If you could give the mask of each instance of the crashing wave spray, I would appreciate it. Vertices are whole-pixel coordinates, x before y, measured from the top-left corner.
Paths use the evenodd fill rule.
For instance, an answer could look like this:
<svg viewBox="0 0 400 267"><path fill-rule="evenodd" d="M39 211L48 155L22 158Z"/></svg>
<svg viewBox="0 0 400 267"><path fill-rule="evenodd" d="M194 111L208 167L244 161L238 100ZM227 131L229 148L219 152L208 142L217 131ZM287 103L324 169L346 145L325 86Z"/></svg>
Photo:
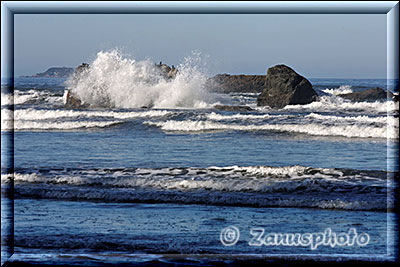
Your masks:
<svg viewBox="0 0 400 267"><path fill-rule="evenodd" d="M183 63L178 66L178 72L174 79L166 79L158 67L149 60L137 61L133 59L125 58L116 50L105 52L102 51L98 53L96 58L89 67L69 79L67 85L71 92L84 103L94 107L99 106L114 108L137 108L144 107L167 108L203 108L208 106L213 100L215 96L207 91L204 87L207 78L202 71L199 64L202 61L200 53L195 53L190 57L186 57Z"/></svg>

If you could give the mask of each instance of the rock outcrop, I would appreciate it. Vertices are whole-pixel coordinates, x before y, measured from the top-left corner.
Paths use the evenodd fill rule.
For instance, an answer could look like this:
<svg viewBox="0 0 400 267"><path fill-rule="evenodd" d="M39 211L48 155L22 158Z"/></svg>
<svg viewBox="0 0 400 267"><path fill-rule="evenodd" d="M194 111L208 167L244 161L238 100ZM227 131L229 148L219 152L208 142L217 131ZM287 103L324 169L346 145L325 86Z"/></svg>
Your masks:
<svg viewBox="0 0 400 267"><path fill-rule="evenodd" d="M374 101L384 99L394 99L393 95L390 91L386 91L379 87L375 87L377 88L366 89L368 90L357 92L355 92L344 94L337 95L339 96L346 99L353 101Z"/></svg>
<svg viewBox="0 0 400 267"><path fill-rule="evenodd" d="M72 93L71 90L67 90L64 97L65 97L65 107L68 108L76 109L83 108L87 108L90 106L87 104L83 104L81 100Z"/></svg>
<svg viewBox="0 0 400 267"><path fill-rule="evenodd" d="M79 74L84 71L88 69L89 68L89 64L87 63L82 63L82 64L78 66L75 70L74 74Z"/></svg>
<svg viewBox="0 0 400 267"><path fill-rule="evenodd" d="M215 105L214 108L218 110L227 111L238 112L242 112L253 111L253 109L247 106L229 105Z"/></svg>
<svg viewBox="0 0 400 267"><path fill-rule="evenodd" d="M282 108L287 105L304 104L310 103L318 99L318 96L312 87L311 83L305 78L297 73L292 69L285 65L277 65L268 69L265 81L265 88L259 96L257 100L257 106L268 106L272 108Z"/></svg>
<svg viewBox="0 0 400 267"><path fill-rule="evenodd" d="M259 93L263 91L265 82L265 75L235 75L223 74L219 74L209 79L208 79L204 87L209 91L220 93L230 93L234 92L245 93Z"/></svg>
<svg viewBox="0 0 400 267"><path fill-rule="evenodd" d="M78 109L79 108L86 108L90 106L87 104L83 104L81 100L69 89L70 90L67 90L64 96L64 103L66 108ZM85 71L89 68L89 64L85 63L80 64L75 70L73 74L73 79L79 79L79 76Z"/></svg>
<svg viewBox="0 0 400 267"><path fill-rule="evenodd" d="M167 65L160 62L160 63L155 65L161 72L161 73L165 79L174 79L176 76L178 72L178 70L172 64L172 67L170 67Z"/></svg>

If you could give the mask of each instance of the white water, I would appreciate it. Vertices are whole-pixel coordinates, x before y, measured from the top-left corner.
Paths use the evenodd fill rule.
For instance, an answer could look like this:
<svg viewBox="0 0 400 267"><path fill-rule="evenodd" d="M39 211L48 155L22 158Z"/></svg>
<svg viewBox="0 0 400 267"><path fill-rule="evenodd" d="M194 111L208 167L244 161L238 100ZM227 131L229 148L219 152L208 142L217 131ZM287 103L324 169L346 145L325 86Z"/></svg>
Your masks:
<svg viewBox="0 0 400 267"><path fill-rule="evenodd" d="M289 206L329 208L364 210L385 210L387 206L386 197L387 189L385 173L361 173L357 171L349 172L338 169L313 168L300 166L271 167L267 166L230 166L226 167L190 168L129 169L121 170L104 169L94 170L70 170L57 173L44 174L38 173L14 174L15 189L18 194L43 198L100 200L118 202L134 201L139 199L143 201L183 203L198 203L261 206ZM9 175L2 175L2 182L9 179ZM372 198L364 198L365 194L369 194Z"/></svg>
<svg viewBox="0 0 400 267"><path fill-rule="evenodd" d="M169 80L165 80L153 62L149 60L137 61L133 59L123 57L116 49L108 52L99 52L96 59L90 64L90 68L68 81L69 87L75 95L85 103L88 103L94 106L99 105L103 105L107 102L110 107L125 108L139 108L145 106L152 106L156 108L175 108L179 107L202 108L209 106L213 101L214 96L206 91L203 86L207 79L200 66L202 59L200 54L194 54L190 57L185 58L183 63L176 67L179 71L175 79Z"/></svg>
<svg viewBox="0 0 400 267"><path fill-rule="evenodd" d="M343 85L338 88L329 89L329 88L322 90L324 92L333 95L338 95L352 93L353 91L350 85Z"/></svg>
<svg viewBox="0 0 400 267"><path fill-rule="evenodd" d="M210 112L212 113L206 115L207 118L211 120L215 120L219 121L224 120L257 120L271 118L280 118L284 119L289 117L289 115L279 115L261 114L257 115L253 114L242 114L238 113L233 115L226 115L218 114L214 112Z"/></svg>
<svg viewBox="0 0 400 267"><path fill-rule="evenodd" d="M283 108L283 110L298 111L323 112L354 112L358 113L362 112L366 112L374 114L378 113L382 113L393 112L399 109L399 103L392 101L386 101L364 102L352 102L336 96L332 95L331 96L327 95L328 96L321 96L319 101L316 101L309 104L303 105L288 105ZM259 107L258 110L264 110L264 107Z"/></svg>
<svg viewBox="0 0 400 267"><path fill-rule="evenodd" d="M95 111L91 110L87 111L69 110L37 110L28 108L30 109L22 109L14 111L14 116L15 120L43 120L48 119L71 118L84 118L101 117L108 118L125 119L147 117L159 117L168 115L173 113L165 110L134 111L115 111L103 110Z"/></svg>
<svg viewBox="0 0 400 267"><path fill-rule="evenodd" d="M67 130L71 129L90 128L101 128L122 123L122 121L118 121L114 120L115 121L76 121L54 122L28 121L14 121L14 130Z"/></svg>
<svg viewBox="0 0 400 267"><path fill-rule="evenodd" d="M341 136L348 137L371 138L398 138L398 134L395 128L383 127L377 127L365 125L323 125L319 123L295 124L274 124L252 125L225 124L206 121L197 121L189 120L181 121L169 120L164 122L158 122L146 121L145 124L156 126L165 131L175 131L192 132L216 130L226 130L249 131L275 131L301 133L319 136Z"/></svg>
<svg viewBox="0 0 400 267"><path fill-rule="evenodd" d="M365 116L367 115L353 116L338 116L322 115L314 113L305 116L305 118L309 118L316 119L324 121L341 122L347 122L368 123L379 123L384 124L389 123L389 120L393 125L395 118L386 116L373 117Z"/></svg>
<svg viewBox="0 0 400 267"><path fill-rule="evenodd" d="M63 102L61 96L57 96L53 95L47 91L43 91L31 89L31 90L26 91L16 90L15 89L14 94L7 94L1 93L1 105L20 105L25 104L31 102L38 102L40 101L44 103L56 104L60 104L60 106Z"/></svg>
<svg viewBox="0 0 400 267"><path fill-rule="evenodd" d="M8 109L1 109L2 122L1 126L2 130L42 130L53 129L64 130L84 128L102 127L106 127L124 122L123 120L129 119L142 118L163 117L174 113L164 110L134 111L119 111L100 110L96 111L60 110L50 110L46 109L38 110L30 108L26 109L18 109L13 112ZM96 117L104 119L100 121L89 120L92 118L96 118ZM68 119L68 121L59 121L59 119ZM111 121L108 119L115 119Z"/></svg>
<svg viewBox="0 0 400 267"><path fill-rule="evenodd" d="M303 185L308 185L300 191L307 190L311 191L316 190L326 192L332 192L345 189L347 186L356 187L361 183L366 186L386 188L386 180L378 177L370 177L366 174L355 173L351 174L344 174L342 170L325 168L315 168L300 166L273 167L269 166L235 166L219 167L215 166L206 168L162 168L158 169L142 168L121 171L103 170L81 170L66 172L61 172L56 175L47 176L36 173L30 173L24 174L14 173L14 181L16 185L27 183L33 183L83 185L87 186L124 187L171 189L205 189L223 191L238 191L273 192L285 188L289 191L295 191ZM6 175L2 175L2 181L8 179Z"/></svg>

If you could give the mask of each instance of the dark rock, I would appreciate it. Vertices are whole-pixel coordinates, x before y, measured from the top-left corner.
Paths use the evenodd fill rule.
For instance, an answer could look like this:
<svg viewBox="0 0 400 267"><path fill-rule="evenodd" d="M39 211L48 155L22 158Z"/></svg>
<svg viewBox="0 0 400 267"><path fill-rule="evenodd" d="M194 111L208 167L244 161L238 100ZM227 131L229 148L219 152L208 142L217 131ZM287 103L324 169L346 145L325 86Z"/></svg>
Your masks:
<svg viewBox="0 0 400 267"><path fill-rule="evenodd" d="M170 79L174 79L176 76L178 72L178 71L172 64L172 67L170 67L167 65L160 62L160 64L156 64L155 66L159 69L164 78L168 80Z"/></svg>
<svg viewBox="0 0 400 267"><path fill-rule="evenodd" d="M89 69L89 64L85 63L82 63L82 64L78 66L75 70L76 75L77 74L81 73L86 70Z"/></svg>
<svg viewBox="0 0 400 267"><path fill-rule="evenodd" d="M214 108L219 110L226 111L242 112L245 111L252 111L253 109L247 106L241 106L219 105L215 105Z"/></svg>
<svg viewBox="0 0 400 267"><path fill-rule="evenodd" d="M265 79L266 75L235 75L223 74L219 74L207 80L205 87L208 91L216 92L221 93L230 93L234 92L247 93L260 93L264 89Z"/></svg>
<svg viewBox="0 0 400 267"><path fill-rule="evenodd" d="M337 96L353 101L374 101L382 99L392 99L393 95L390 91L386 91L379 87L368 89L367 90L359 92L354 92L346 94L341 94Z"/></svg>
<svg viewBox="0 0 400 267"><path fill-rule="evenodd" d="M265 88L259 96L257 100L257 106L264 106L266 105L272 108L282 108L288 105L303 104L307 104L317 100L318 96L312 87L311 83L305 78L297 73L292 69L285 65L277 65L268 69L265 82Z"/></svg>
<svg viewBox="0 0 400 267"><path fill-rule="evenodd" d="M89 106L89 104L84 104L71 90L67 90L65 98L65 107L67 108L71 108L75 109L80 108L88 108ZM89 69L89 64L85 63L80 64L75 70L73 74L73 79L79 79L80 75L85 71Z"/></svg>
<svg viewBox="0 0 400 267"><path fill-rule="evenodd" d="M51 67L44 72L42 73L38 73L35 75L29 77L37 77L56 78L64 78L69 77L72 73L73 75L74 70L73 68L65 67ZM24 77L28 77L30 76L26 76Z"/></svg>
<svg viewBox="0 0 400 267"><path fill-rule="evenodd" d="M65 98L65 107L68 108L76 109L81 108L86 108L90 106L87 104L83 104L81 100L72 93L71 90L67 90Z"/></svg>

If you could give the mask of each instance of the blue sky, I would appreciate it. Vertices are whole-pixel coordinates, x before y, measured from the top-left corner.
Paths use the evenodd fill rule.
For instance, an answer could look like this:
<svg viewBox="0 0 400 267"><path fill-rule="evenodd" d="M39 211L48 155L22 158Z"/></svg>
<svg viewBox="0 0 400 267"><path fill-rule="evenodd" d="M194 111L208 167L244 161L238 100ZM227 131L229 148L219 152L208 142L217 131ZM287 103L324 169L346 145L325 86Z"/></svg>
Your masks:
<svg viewBox="0 0 400 267"><path fill-rule="evenodd" d="M45 14L41 15L17 14L14 18L14 30L15 76L28 75L45 71L48 67L57 66L75 67L84 62L91 62L98 51L116 48L138 60L150 58L156 62L162 61L170 65L178 65L184 57L190 55L192 51L199 51L208 56L209 74L223 73L238 74L265 74L268 67L282 63L290 66L303 75L310 78L386 78L386 14L330 15L281 15L277 14L251 15L230 14L216 15L131 14L123 15L75 15L63 14L51 15Z"/></svg>

